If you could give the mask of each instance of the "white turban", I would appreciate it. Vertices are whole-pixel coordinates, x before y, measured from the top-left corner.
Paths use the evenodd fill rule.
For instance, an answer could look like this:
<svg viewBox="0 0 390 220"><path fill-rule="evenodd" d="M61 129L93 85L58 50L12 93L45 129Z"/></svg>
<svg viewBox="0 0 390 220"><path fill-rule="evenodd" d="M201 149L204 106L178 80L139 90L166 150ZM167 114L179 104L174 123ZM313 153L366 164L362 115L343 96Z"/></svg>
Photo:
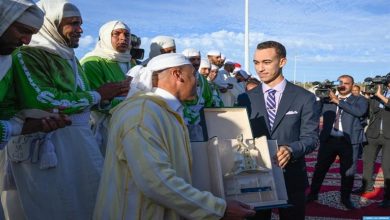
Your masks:
<svg viewBox="0 0 390 220"><path fill-rule="evenodd" d="M75 17L81 17L81 14L78 8L74 5L70 3L64 5L63 10L62 18Z"/></svg>
<svg viewBox="0 0 390 220"><path fill-rule="evenodd" d="M209 51L208 51L207 55L210 56L221 56L221 52L217 50L211 50Z"/></svg>
<svg viewBox="0 0 390 220"><path fill-rule="evenodd" d="M27 0L0 0L0 38L11 24L17 21L21 23L37 29L40 29L43 23L44 14L35 4L33 1ZM0 58L0 80L5 76L12 64L11 55L2 55Z"/></svg>
<svg viewBox="0 0 390 220"><path fill-rule="evenodd" d="M182 66L187 64L191 65L190 61L182 54L174 53L165 54L159 55L155 57L150 60L146 67L138 66L130 70L130 74L133 78L130 85L130 89L127 97L132 97L136 92L141 91L151 91L153 86L152 83L152 79L153 73L169 68L174 67Z"/></svg>
<svg viewBox="0 0 390 220"><path fill-rule="evenodd" d="M188 58L193 57L199 56L199 57L201 56L200 51L193 48L188 48L186 49L182 52L183 55Z"/></svg>
<svg viewBox="0 0 390 220"><path fill-rule="evenodd" d="M211 65L208 59L201 59L201 60L200 64L199 69L206 68L210 69L211 67Z"/></svg>
<svg viewBox="0 0 390 220"><path fill-rule="evenodd" d="M60 56L65 59L70 60L75 59L74 50L68 46L65 40L58 31L59 25L61 21L64 17L73 16L82 16L76 6L64 0L42 0L36 4L42 9L45 14L45 18L44 23L38 34L33 35L30 45L31 46L40 48L49 52Z"/></svg>
<svg viewBox="0 0 390 220"><path fill-rule="evenodd" d="M150 50L149 55L149 59L151 59L156 56L161 54L161 49L169 48L171 47L175 47L175 42L173 38L168 36L157 36L151 40Z"/></svg>
<svg viewBox="0 0 390 220"><path fill-rule="evenodd" d="M16 21L27 25L37 29L40 29L43 23L44 14L35 4L33 1L27 0L0 0L0 22L1 20L0 29L0 37L7 30L10 25Z"/></svg>
<svg viewBox="0 0 390 220"><path fill-rule="evenodd" d="M129 48L126 52L122 53L119 52L114 49L111 42L112 36L112 31L119 29L125 29L129 31L130 34L130 28L124 23L120 21L110 21L105 24L100 28L99 33L99 39L96 45L94 50L86 54L82 59L82 60L88 57L95 56L101 57L110 60L121 62L130 62L131 58L130 51L130 46ZM130 45L130 41L129 39L129 43Z"/></svg>
<svg viewBox="0 0 390 220"><path fill-rule="evenodd" d="M39 7L35 5L30 7L16 20L18 22L34 28L38 30L42 27L44 20L44 14L41 9L37 8Z"/></svg>

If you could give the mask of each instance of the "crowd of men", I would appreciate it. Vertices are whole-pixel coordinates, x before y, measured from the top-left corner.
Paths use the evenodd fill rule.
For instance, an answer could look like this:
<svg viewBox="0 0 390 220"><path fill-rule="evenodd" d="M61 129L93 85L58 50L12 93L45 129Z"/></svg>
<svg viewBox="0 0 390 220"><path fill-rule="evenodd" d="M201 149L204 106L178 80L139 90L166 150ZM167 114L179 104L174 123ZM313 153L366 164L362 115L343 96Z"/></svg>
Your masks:
<svg viewBox="0 0 390 220"><path fill-rule="evenodd" d="M381 149L385 184L384 200L378 205L384 208L390 208L390 129L384 129L390 125L389 80L386 86L378 86L377 92L367 97L352 93L355 81L351 75L340 75L337 92L330 90L327 99L316 99L314 94L286 80L282 71L287 62L285 46L274 40L258 43L253 59L256 72L261 82L244 71L238 63L228 60L217 50L210 50L204 58L198 49L188 48L177 54L174 37L158 36L151 40L149 57L143 61L139 60L132 49L139 48L141 43L125 22L115 20L106 22L99 30L99 39L94 49L79 60L74 53L82 33L82 14L76 5L64 0L41 0L36 4L30 0L2 0L0 4L0 142L1 171L0 175L1 201L5 219L252 219L271 219L271 209L256 211L252 207L238 201L227 201L192 186L191 171L192 162L191 141L204 141L208 138L204 131L205 121L201 116L202 108L243 106L247 108L254 137L264 136L278 141L279 147L274 160L284 171L289 207L279 209L280 219L304 219L306 202L316 201L326 173L338 155L341 162L341 203L348 209L356 209L350 198L352 191L359 149L365 143L363 150L364 169L362 186L355 193L373 191L373 164ZM309 185L304 157L319 146L319 153L309 195L304 194Z"/></svg>

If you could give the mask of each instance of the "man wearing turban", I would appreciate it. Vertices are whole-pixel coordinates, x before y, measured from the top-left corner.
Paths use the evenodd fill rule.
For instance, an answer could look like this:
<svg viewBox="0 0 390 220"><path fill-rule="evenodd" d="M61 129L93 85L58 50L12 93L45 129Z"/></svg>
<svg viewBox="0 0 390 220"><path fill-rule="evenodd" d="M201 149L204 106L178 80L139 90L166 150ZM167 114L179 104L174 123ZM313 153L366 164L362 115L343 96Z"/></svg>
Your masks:
<svg viewBox="0 0 390 220"><path fill-rule="evenodd" d="M194 99L196 95L196 76L193 66L182 54L170 53L157 56L150 60L143 74L150 80L138 81L144 85L140 86L132 85L130 89L143 88L143 90L130 94L130 97L111 110L112 116L110 121L107 152L94 215L94 219L141 219L168 220L191 219L219 219L223 217L242 219L246 216L254 214L253 210L241 203L233 201L227 202L220 198L216 197L209 192L198 190L191 185L191 175L192 157L188 132L182 116L182 102Z"/></svg>
<svg viewBox="0 0 390 220"><path fill-rule="evenodd" d="M109 117L108 111L124 99L128 92L129 81L126 78L126 73L131 69L131 61L130 48L131 50L130 38L131 34L130 29L126 24L120 21L115 20L106 23L100 28L99 35L99 39L94 50L86 54L81 61L81 63L92 89L96 89L106 83L110 83L115 82L122 83L125 87L121 96L116 97L103 109L97 109L91 113L92 124L92 128L103 155L105 155L106 144L107 140L107 128Z"/></svg>

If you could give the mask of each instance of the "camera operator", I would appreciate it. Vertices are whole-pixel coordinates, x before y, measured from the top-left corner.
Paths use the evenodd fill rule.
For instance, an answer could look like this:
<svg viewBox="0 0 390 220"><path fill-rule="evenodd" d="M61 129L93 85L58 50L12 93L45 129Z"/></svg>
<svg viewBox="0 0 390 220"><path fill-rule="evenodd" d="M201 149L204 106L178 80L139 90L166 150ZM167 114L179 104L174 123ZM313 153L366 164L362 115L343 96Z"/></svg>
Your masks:
<svg viewBox="0 0 390 220"><path fill-rule="evenodd" d="M134 34L131 34L131 48L130 52L131 56L131 60L132 66L139 65L143 62L141 61L144 57L144 49L140 48L141 44L141 38Z"/></svg>
<svg viewBox="0 0 390 220"><path fill-rule="evenodd" d="M320 134L320 146L311 186L310 192L307 198L307 202L317 200L319 191L326 174L334 160L339 156L340 160L341 188L341 203L348 209L355 209L355 205L350 201L350 195L353 187L354 175L356 172L356 164L358 153L358 149L363 140L363 129L360 118L365 114L368 104L365 98L361 96L353 96L351 93L354 82L353 77L347 75L343 75L338 78L340 84L337 88L339 93L338 97L330 88L329 93L328 101L323 101L321 114L323 117L323 128Z"/></svg>
<svg viewBox="0 0 390 220"><path fill-rule="evenodd" d="M372 176L374 168L374 163L379 152L382 148L382 168L385 180L384 185L384 196L383 200L378 206L385 208L390 208L390 105L389 101L390 93L390 77L389 73L385 83L386 87L384 93L381 84L378 85L376 93L372 95L369 100L369 124L366 133L368 140L368 145L363 148L363 173L362 186L353 192L358 193L364 193L373 191L374 182Z"/></svg>

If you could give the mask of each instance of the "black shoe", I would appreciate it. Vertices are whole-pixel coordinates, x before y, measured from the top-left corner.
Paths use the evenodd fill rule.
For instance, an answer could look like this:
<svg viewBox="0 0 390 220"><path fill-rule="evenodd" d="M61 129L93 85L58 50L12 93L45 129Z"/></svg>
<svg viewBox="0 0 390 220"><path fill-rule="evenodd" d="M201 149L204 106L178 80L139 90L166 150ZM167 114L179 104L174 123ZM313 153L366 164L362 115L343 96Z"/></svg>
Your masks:
<svg viewBox="0 0 390 220"><path fill-rule="evenodd" d="M319 200L318 199L318 194L313 194L309 193L306 197L306 203L310 203L311 202Z"/></svg>
<svg viewBox="0 0 390 220"><path fill-rule="evenodd" d="M379 203L379 207L384 208L389 208L390 206L390 200L388 199L384 199L383 201Z"/></svg>
<svg viewBox="0 0 390 220"><path fill-rule="evenodd" d="M356 209L356 206L352 203L350 199L342 199L341 202L347 209L352 210Z"/></svg>
<svg viewBox="0 0 390 220"><path fill-rule="evenodd" d="M362 194L369 193L374 191L374 188L372 187L366 190L364 187L359 187L361 188L358 188L352 191L353 194Z"/></svg>

